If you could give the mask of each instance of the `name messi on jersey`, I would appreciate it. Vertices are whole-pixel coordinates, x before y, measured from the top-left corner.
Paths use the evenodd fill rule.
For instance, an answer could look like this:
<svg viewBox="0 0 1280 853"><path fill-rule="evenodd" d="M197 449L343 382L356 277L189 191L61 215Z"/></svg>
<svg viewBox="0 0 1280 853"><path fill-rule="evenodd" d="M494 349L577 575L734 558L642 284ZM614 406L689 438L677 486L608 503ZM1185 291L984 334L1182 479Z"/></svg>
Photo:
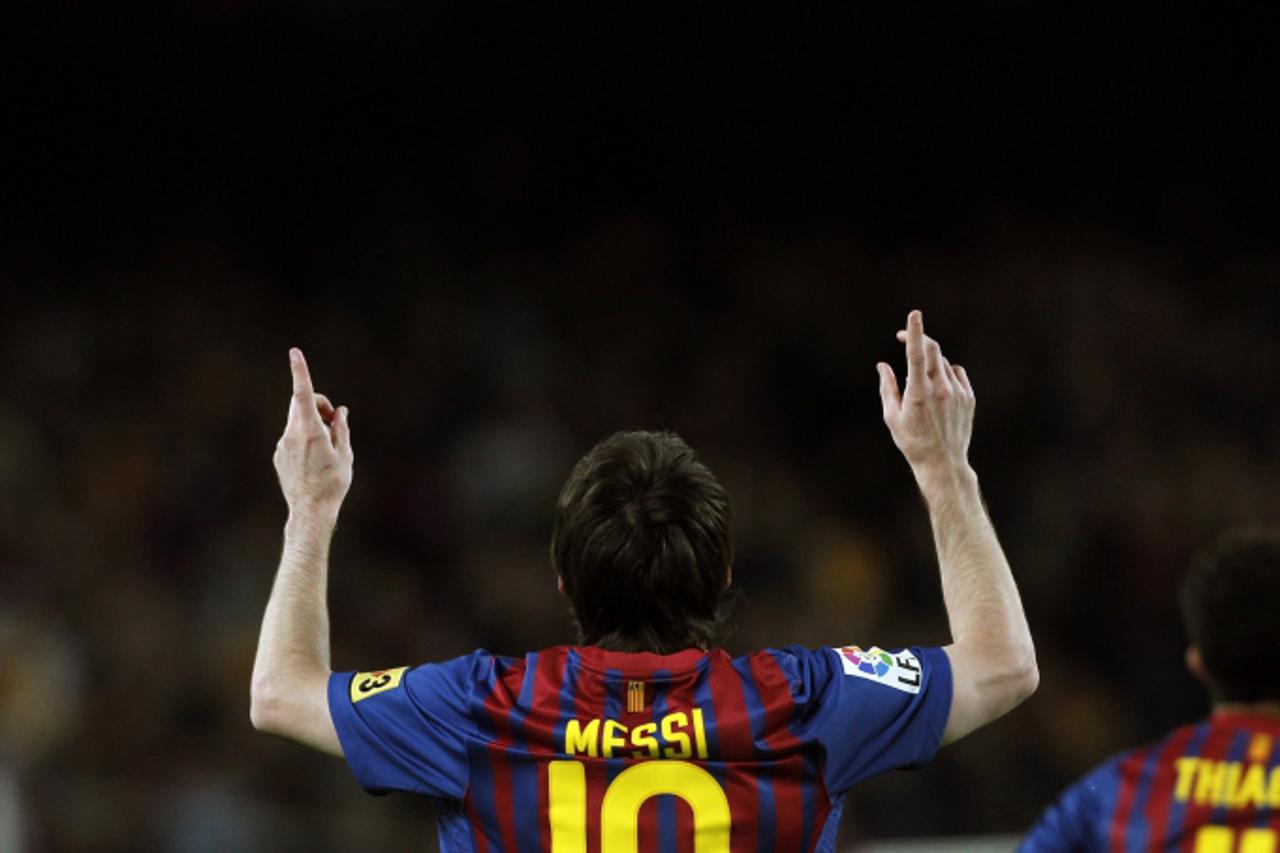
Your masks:
<svg viewBox="0 0 1280 853"><path fill-rule="evenodd" d="M611 758L615 757L685 759L693 757L704 759L708 758L706 733L702 709L695 708L688 712L678 711L666 714L657 720L629 727L614 719L595 719L585 722L571 718L566 725L564 739L564 754Z"/></svg>

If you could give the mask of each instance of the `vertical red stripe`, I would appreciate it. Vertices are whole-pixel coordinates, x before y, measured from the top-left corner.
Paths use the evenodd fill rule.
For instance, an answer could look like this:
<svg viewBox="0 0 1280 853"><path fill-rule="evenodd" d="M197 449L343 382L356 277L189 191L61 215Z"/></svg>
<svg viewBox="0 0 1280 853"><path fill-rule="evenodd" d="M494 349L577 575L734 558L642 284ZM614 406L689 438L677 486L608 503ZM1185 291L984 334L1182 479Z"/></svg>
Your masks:
<svg viewBox="0 0 1280 853"><path fill-rule="evenodd" d="M720 757L725 763L724 784L732 816L731 849L737 853L754 853L758 843L759 801L756 774L758 768L741 679L727 654L720 652L712 655L708 677L715 716Z"/></svg>
<svg viewBox="0 0 1280 853"><path fill-rule="evenodd" d="M1168 739L1156 760L1156 766L1148 790L1144 813L1149 831L1148 838L1149 844L1163 849L1168 841L1169 819L1173 803L1174 787L1176 783L1175 760L1183 755L1195 731L1195 726L1188 726L1174 732Z"/></svg>
<svg viewBox="0 0 1280 853"><path fill-rule="evenodd" d="M1126 833L1138 786L1143 768L1154 747L1148 747L1135 752L1123 761L1118 769L1120 790L1117 806L1108 832L1109 846L1112 853L1126 853Z"/></svg>
<svg viewBox="0 0 1280 853"><path fill-rule="evenodd" d="M1181 851L1193 851L1195 845L1196 829L1208 822L1214 807L1212 802L1198 806L1195 801L1195 785L1193 784L1190 800L1187 805L1183 825L1182 840L1178 848ZM1199 757L1206 760L1217 761L1225 760L1234 732L1231 727L1220 724L1210 718L1210 729L1203 742L1199 751ZM1158 829L1153 827L1153 839L1160 837L1154 834Z"/></svg>
<svg viewBox="0 0 1280 853"><path fill-rule="evenodd" d="M527 748L532 752L547 755L546 759L537 761L538 809L537 816L540 826L540 842L542 850L551 850L549 811L549 761L555 760L563 745L555 742L555 726L559 719L559 694L562 686L567 653L563 646L541 652L538 657L538 666L534 673L534 685L524 726Z"/></svg>
<svg viewBox="0 0 1280 853"><path fill-rule="evenodd" d="M694 817L691 807L682 799L677 799L676 804L676 847L677 853L694 853Z"/></svg>
<svg viewBox="0 0 1280 853"><path fill-rule="evenodd" d="M638 852L643 853L657 853L660 848L660 837L658 831L658 796L646 801L642 806L639 813L638 836Z"/></svg>
<svg viewBox="0 0 1280 853"><path fill-rule="evenodd" d="M799 850L805 834L803 785L806 771L801 742L788 728L795 713L795 704L791 694L790 680L770 652L758 652L750 658L751 672L765 710L765 745L770 751L778 754L773 773L773 786L776 809L775 846L781 849Z"/></svg>
<svg viewBox="0 0 1280 853"><path fill-rule="evenodd" d="M517 851L511 774L507 752L514 740L509 714L523 681L525 662L521 660L499 675L484 702L484 708L492 723L494 739L486 748L492 769L494 807L503 849L509 851Z"/></svg>
<svg viewBox="0 0 1280 853"><path fill-rule="evenodd" d="M692 723L691 711L695 708L695 693L700 670L696 669L677 674L666 694L668 713L678 710L689 714ZM675 833L677 853L694 853L693 843L694 829L692 810L682 798L676 798L675 817L676 822ZM694 750L694 760L701 763L696 752L696 742L691 745Z"/></svg>

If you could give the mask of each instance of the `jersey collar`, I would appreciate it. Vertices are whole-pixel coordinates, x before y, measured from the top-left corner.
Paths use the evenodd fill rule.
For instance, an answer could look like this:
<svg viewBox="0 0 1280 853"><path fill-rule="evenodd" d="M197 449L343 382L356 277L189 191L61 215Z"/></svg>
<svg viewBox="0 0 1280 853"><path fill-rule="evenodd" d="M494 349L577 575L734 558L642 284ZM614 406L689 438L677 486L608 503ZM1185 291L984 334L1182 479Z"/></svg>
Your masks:
<svg viewBox="0 0 1280 853"><path fill-rule="evenodd" d="M1213 722L1233 726L1261 729L1280 734L1280 717L1262 713L1232 710L1212 711L1210 718Z"/></svg>
<svg viewBox="0 0 1280 853"><path fill-rule="evenodd" d="M712 654L720 653L720 650L705 651L697 648L686 649L671 654L661 655L648 652L626 652L605 650L594 646L573 646L573 650L577 653L583 666L600 671L617 670L624 674L635 673L647 674L661 670L673 673L695 669Z"/></svg>

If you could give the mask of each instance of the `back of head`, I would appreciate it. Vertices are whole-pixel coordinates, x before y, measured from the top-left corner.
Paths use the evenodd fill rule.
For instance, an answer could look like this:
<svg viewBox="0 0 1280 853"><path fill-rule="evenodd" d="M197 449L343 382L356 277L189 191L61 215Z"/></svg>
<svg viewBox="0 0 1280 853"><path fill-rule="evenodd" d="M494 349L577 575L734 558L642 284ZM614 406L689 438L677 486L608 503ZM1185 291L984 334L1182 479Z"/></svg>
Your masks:
<svg viewBox="0 0 1280 853"><path fill-rule="evenodd" d="M1241 703L1280 699L1280 533L1256 531L1233 531L1196 556L1179 592L1185 628L1191 645L1198 647L1216 702Z"/></svg>
<svg viewBox="0 0 1280 853"><path fill-rule="evenodd" d="M727 632L729 604L726 588L732 557L729 501L721 484L681 438L669 432L619 432L601 441L575 465L558 498L551 547L552 561L571 602L580 632L579 642L614 650L668 653L691 647L709 648L720 643Z"/></svg>

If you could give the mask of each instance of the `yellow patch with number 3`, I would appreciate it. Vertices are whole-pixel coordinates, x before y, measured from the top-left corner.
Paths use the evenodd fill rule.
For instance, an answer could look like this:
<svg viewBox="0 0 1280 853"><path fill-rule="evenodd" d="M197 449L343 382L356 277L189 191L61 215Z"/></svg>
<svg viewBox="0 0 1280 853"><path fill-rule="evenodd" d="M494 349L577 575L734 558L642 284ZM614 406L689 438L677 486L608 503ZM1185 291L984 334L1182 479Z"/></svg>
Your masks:
<svg viewBox="0 0 1280 853"><path fill-rule="evenodd" d="M397 668L365 672L359 672L354 675L350 684L350 700L355 703L372 696L398 687L407 668L402 666Z"/></svg>

